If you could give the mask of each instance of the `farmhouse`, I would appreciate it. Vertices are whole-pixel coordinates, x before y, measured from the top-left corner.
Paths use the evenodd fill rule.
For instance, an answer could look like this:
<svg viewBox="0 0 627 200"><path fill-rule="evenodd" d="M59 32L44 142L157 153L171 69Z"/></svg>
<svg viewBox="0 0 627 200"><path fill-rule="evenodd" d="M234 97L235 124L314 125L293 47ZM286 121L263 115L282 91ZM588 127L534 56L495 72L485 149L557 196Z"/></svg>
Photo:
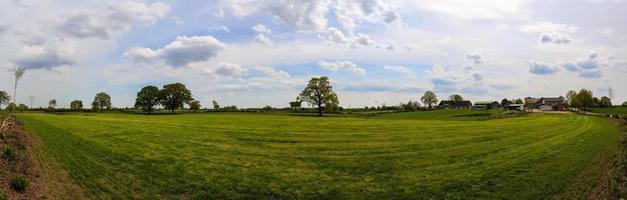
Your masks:
<svg viewBox="0 0 627 200"><path fill-rule="evenodd" d="M441 108L446 108L463 109L467 109L472 107L472 103L469 101L466 100L460 101L444 100L439 103L438 108L443 109Z"/></svg>
<svg viewBox="0 0 627 200"><path fill-rule="evenodd" d="M498 102L494 101L478 101L474 103L473 108L474 109L492 109L500 107L500 104Z"/></svg>
<svg viewBox="0 0 627 200"><path fill-rule="evenodd" d="M524 105L525 104L509 104L506 108L509 110L514 110L523 111L525 110Z"/></svg>
<svg viewBox="0 0 627 200"><path fill-rule="evenodd" d="M547 97L535 98L529 97L525 98L525 101L527 105L531 108L540 109L538 110L547 111L561 111L566 110L567 106L564 97L559 96L561 97Z"/></svg>

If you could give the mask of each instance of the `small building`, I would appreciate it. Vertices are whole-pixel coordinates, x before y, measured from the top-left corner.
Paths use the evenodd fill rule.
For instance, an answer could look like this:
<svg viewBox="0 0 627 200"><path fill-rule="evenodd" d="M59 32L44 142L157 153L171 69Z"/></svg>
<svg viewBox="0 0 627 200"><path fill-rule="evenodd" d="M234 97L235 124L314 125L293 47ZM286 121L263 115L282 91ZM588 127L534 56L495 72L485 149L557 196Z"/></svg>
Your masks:
<svg viewBox="0 0 627 200"><path fill-rule="evenodd" d="M508 110L512 110L523 111L525 110L524 104L510 104L506 107Z"/></svg>
<svg viewBox="0 0 627 200"><path fill-rule="evenodd" d="M466 100L458 101L446 100L444 100L440 102L437 107L441 109L445 108L462 109L468 109L472 107L472 103L471 102Z"/></svg>
<svg viewBox="0 0 627 200"><path fill-rule="evenodd" d="M554 111L566 111L568 107L569 106L565 103L557 103L552 106L552 107Z"/></svg>
<svg viewBox="0 0 627 200"><path fill-rule="evenodd" d="M538 107L539 110L544 111L553 111L553 107L549 105L542 105Z"/></svg>
<svg viewBox="0 0 627 200"><path fill-rule="evenodd" d="M473 108L477 107L478 108L482 107L481 108L485 107L485 109L494 109L500 107L500 104L496 101L477 101L476 103L475 101Z"/></svg>

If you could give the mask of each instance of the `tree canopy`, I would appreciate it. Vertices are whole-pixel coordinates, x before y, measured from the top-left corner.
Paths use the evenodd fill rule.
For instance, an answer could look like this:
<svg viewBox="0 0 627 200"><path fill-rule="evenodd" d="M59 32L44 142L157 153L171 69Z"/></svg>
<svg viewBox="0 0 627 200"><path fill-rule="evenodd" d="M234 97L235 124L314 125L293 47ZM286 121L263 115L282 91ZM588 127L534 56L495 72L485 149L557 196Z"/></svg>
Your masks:
<svg viewBox="0 0 627 200"><path fill-rule="evenodd" d="M49 101L48 106L49 109L54 109L56 107L57 103L56 99L53 98L53 99Z"/></svg>
<svg viewBox="0 0 627 200"><path fill-rule="evenodd" d="M191 101L190 106L190 110L197 111L201 109L201 106L200 101L194 100L195 101Z"/></svg>
<svg viewBox="0 0 627 200"><path fill-rule="evenodd" d="M185 104L190 104L193 99L192 96L191 91L187 89L185 85L181 83L173 83L162 86L164 87L159 91L160 102L167 110L168 108L172 112L179 108L183 108Z"/></svg>
<svg viewBox="0 0 627 200"><path fill-rule="evenodd" d="M160 93L159 89L155 86L147 86L143 88L137 93L137 96L135 102L135 107L140 109L141 107L142 111L147 111L150 115L152 112L154 107L158 105L159 105L160 101Z"/></svg>
<svg viewBox="0 0 627 200"><path fill-rule="evenodd" d="M427 105L429 109L433 109L432 108L438 101L437 97L435 93L431 91L426 91L422 97L421 98L421 102L422 100L423 104Z"/></svg>
<svg viewBox="0 0 627 200"><path fill-rule="evenodd" d="M454 94L449 96L449 100L454 101L463 101L464 99L461 95L457 94Z"/></svg>
<svg viewBox="0 0 627 200"><path fill-rule="evenodd" d="M216 110L220 108L220 106L216 100L212 100L212 105L214 110Z"/></svg>
<svg viewBox="0 0 627 200"><path fill-rule="evenodd" d="M83 106L83 104L81 100L75 100L70 103L70 108L75 111L77 111L77 112L82 110Z"/></svg>
<svg viewBox="0 0 627 200"><path fill-rule="evenodd" d="M612 107L612 103L610 97L606 96L602 96L604 97L601 97L598 103L598 106L603 107Z"/></svg>
<svg viewBox="0 0 627 200"><path fill-rule="evenodd" d="M314 77L310 79L307 85L297 98L312 105L317 106L318 110L318 115L322 116L324 106L328 110L337 108L339 101L336 93L332 89L332 87L328 77Z"/></svg>
<svg viewBox="0 0 627 200"><path fill-rule="evenodd" d="M100 111L106 109L111 109L111 98L107 93L101 92L96 94L92 103L92 108L94 107L98 110Z"/></svg>
<svg viewBox="0 0 627 200"><path fill-rule="evenodd" d="M9 103L10 99L10 96L4 91L0 91L0 107L4 105Z"/></svg>

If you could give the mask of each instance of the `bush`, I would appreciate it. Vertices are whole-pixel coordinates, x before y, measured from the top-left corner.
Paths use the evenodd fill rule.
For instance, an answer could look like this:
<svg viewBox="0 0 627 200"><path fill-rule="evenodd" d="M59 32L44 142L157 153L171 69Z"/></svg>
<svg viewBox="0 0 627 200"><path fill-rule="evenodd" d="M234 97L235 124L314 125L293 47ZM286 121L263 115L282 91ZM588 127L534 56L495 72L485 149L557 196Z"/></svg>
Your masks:
<svg viewBox="0 0 627 200"><path fill-rule="evenodd" d="M14 177L11 181L11 188L16 191L21 193L25 191L28 186L29 182L27 179L21 176L16 176L18 177Z"/></svg>
<svg viewBox="0 0 627 200"><path fill-rule="evenodd" d="M6 148L5 148L1 156L1 158L7 161L14 161L16 159L16 155L14 150L12 148L8 147Z"/></svg>

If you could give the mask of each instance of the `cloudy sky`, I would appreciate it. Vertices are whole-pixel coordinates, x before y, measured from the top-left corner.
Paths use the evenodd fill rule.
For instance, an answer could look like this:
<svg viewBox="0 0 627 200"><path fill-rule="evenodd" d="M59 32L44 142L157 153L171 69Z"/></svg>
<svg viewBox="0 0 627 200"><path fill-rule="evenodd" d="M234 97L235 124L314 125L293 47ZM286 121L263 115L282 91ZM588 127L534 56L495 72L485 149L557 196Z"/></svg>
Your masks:
<svg viewBox="0 0 627 200"><path fill-rule="evenodd" d="M208 106L213 98L222 104L249 107L268 105L284 107L295 98L311 76L329 76L343 106L356 107L398 103L412 99L417 100L425 90L434 90L442 99L451 94L458 93L471 100L491 100L532 96L560 96L570 89L589 88L597 95L606 95L609 86L615 90L614 104L627 100L627 0L554 0L546 1L524 0L405 0L240 0L132 1L0 0L0 89L12 94L13 80L10 70L19 65L28 69L18 91L18 102L29 104L29 96L35 96L34 106L42 106L55 97L62 107L76 98L90 103L95 93L103 91L111 94L114 107L132 106L136 92L144 86L180 82L186 84L201 103Z"/></svg>

